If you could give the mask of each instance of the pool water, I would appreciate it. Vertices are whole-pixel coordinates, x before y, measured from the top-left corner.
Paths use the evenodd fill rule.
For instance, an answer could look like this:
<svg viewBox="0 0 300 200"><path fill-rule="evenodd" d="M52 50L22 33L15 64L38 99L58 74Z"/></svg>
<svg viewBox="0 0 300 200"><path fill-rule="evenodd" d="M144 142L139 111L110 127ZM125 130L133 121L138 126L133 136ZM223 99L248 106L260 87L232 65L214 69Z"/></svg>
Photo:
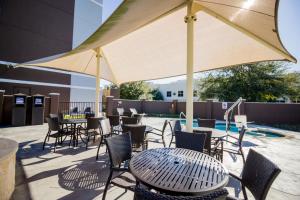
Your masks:
<svg viewBox="0 0 300 200"><path fill-rule="evenodd" d="M264 131L247 131L246 134L254 136L259 136L275 138L278 137L283 137L283 135L277 134L272 132ZM226 130L226 124L221 122L216 122L215 128L219 130ZM230 125L230 131L234 133L238 133L238 129L234 123ZM194 120L193 123L193 127L198 127L198 125L197 120ZM181 119L181 124L184 125L186 124L186 120L185 119ZM252 123L251 127L255 128L255 125L253 124Z"/></svg>

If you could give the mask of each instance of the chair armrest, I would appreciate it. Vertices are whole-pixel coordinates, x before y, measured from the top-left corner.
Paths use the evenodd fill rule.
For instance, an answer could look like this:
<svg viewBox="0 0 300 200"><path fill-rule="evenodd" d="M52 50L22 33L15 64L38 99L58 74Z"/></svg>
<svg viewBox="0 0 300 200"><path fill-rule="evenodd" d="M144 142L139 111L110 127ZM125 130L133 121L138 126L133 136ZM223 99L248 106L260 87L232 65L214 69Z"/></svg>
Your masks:
<svg viewBox="0 0 300 200"><path fill-rule="evenodd" d="M163 131L159 129L153 127L153 131L154 130L161 132ZM151 130L151 132L152 132L152 131Z"/></svg>
<svg viewBox="0 0 300 200"><path fill-rule="evenodd" d="M236 179L241 182L242 181L241 177L238 176L232 173L229 173L229 175L235 179Z"/></svg>
<svg viewBox="0 0 300 200"><path fill-rule="evenodd" d="M128 168L124 168L112 167L112 170L122 172L127 172L130 170Z"/></svg>
<svg viewBox="0 0 300 200"><path fill-rule="evenodd" d="M228 135L228 137L238 140L240 140L238 138L230 135Z"/></svg>

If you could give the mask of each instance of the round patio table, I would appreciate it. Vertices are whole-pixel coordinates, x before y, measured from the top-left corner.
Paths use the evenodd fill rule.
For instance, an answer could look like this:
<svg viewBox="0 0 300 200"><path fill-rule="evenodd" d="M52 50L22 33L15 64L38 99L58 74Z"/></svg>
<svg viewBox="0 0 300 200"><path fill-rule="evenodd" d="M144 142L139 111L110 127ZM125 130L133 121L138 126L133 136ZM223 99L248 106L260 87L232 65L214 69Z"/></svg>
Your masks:
<svg viewBox="0 0 300 200"><path fill-rule="evenodd" d="M145 133L149 133L149 132L153 131L153 127L152 127L148 125L146 125ZM116 126L114 130L119 131L117 132L122 132L122 128L120 124L117 128ZM127 124L125 125L130 127L131 126L137 126L137 124Z"/></svg>
<svg viewBox="0 0 300 200"><path fill-rule="evenodd" d="M63 124L68 125L68 124L71 125L71 130L73 137L72 136L73 144L74 147L78 145L78 137L76 135L76 127L78 124L82 124L87 123L87 119L65 119L61 121L60 120L60 124L65 125Z"/></svg>
<svg viewBox="0 0 300 200"><path fill-rule="evenodd" d="M131 172L136 179L149 187L168 194L175 195L200 195L212 192L223 187L228 183L229 177L228 170L217 160L205 154L191 150L179 148L161 148L159 149L154 149L146 150L138 154L131 159L129 166Z"/></svg>
<svg viewBox="0 0 300 200"><path fill-rule="evenodd" d="M210 131L212 132L212 136L210 137L220 139L226 137L227 135L226 131L220 130L215 128L201 127L193 127L193 130L200 131Z"/></svg>

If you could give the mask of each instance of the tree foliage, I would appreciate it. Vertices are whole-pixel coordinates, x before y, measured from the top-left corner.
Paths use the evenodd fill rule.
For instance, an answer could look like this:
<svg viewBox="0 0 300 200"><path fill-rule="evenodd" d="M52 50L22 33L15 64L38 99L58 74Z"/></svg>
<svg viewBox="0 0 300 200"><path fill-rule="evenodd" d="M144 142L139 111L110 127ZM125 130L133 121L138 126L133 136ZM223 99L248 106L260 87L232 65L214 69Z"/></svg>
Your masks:
<svg viewBox="0 0 300 200"><path fill-rule="evenodd" d="M120 85L120 98L123 99L127 99L136 100L142 98L147 98L145 97L149 92L149 88L148 84L143 81L138 81L134 82L126 83Z"/></svg>
<svg viewBox="0 0 300 200"><path fill-rule="evenodd" d="M150 93L152 96L152 100L164 100L163 96L159 90L158 88L154 88L156 89L152 89L150 92Z"/></svg>
<svg viewBox="0 0 300 200"><path fill-rule="evenodd" d="M248 101L259 102L274 101L282 97L286 96L295 98L299 97L299 74L286 74L287 67L281 62L260 62L262 63L249 64L232 67L214 72L208 73L208 76L199 82L198 88L201 99L217 98L222 101L234 101L240 97L244 98Z"/></svg>

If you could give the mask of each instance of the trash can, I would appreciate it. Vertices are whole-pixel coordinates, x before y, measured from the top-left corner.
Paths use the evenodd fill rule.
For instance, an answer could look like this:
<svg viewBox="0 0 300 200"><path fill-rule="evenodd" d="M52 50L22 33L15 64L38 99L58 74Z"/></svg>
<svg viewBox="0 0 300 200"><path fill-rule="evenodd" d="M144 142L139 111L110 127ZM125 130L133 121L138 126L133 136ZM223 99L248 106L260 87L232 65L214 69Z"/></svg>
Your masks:
<svg viewBox="0 0 300 200"><path fill-rule="evenodd" d="M27 99L27 95L19 93L20 94L14 94L13 97L12 117L12 126L25 126L26 124L26 117Z"/></svg>
<svg viewBox="0 0 300 200"><path fill-rule="evenodd" d="M44 108L45 102L44 104L45 97L43 95L37 94L35 95L33 95L31 99L31 116L30 114L31 121L30 119L31 125L42 125L44 121Z"/></svg>

